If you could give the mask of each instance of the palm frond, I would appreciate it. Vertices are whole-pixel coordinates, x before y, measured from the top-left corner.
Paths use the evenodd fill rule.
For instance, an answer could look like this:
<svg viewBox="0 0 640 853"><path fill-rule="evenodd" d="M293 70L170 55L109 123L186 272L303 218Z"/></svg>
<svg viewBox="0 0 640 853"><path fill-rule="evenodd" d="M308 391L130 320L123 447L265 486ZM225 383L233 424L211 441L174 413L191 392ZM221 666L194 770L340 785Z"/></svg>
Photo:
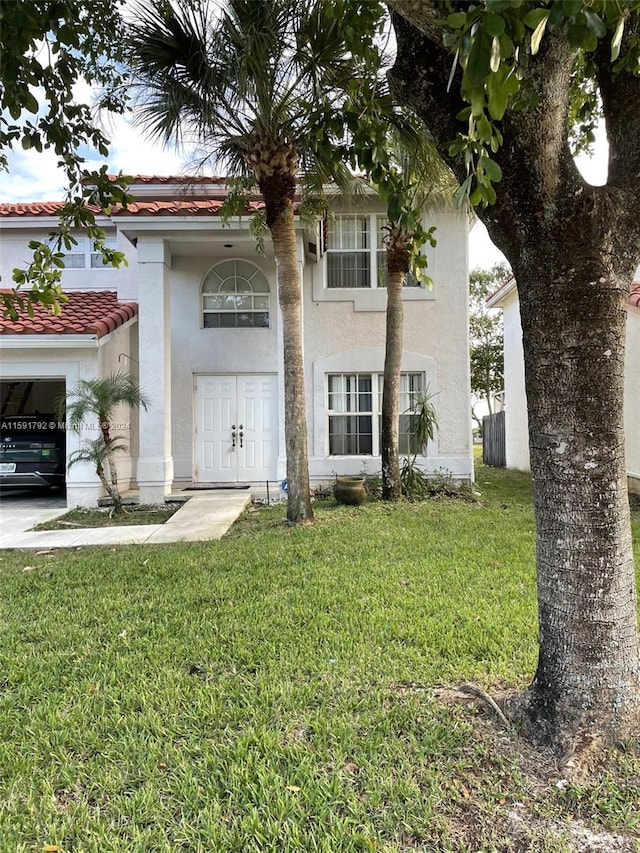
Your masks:
<svg viewBox="0 0 640 853"><path fill-rule="evenodd" d="M107 447L101 436L94 439L85 439L78 450L74 451L69 457L68 464L69 469L75 465L82 462L89 463L96 468L103 468L111 455L115 453L124 452L128 450L127 444L122 440L115 440Z"/></svg>
<svg viewBox="0 0 640 853"><path fill-rule="evenodd" d="M309 168L317 157L310 149L309 106L323 99L338 108L348 81L353 77L355 64L346 50L340 21L326 14L326 0L227 0L221 6L211 0L141 0L133 8L128 55L131 67L136 122L152 136L183 147L195 146L233 169L234 174L247 174L250 154L261 142L293 148L301 168Z"/></svg>
<svg viewBox="0 0 640 853"><path fill-rule="evenodd" d="M67 420L73 430L80 433L83 423L90 415L96 418L100 424L110 421L116 408L121 405L131 408L139 408L148 409L149 403L139 386L127 373L117 372L106 377L80 380L68 394L65 404L60 408L59 415Z"/></svg>

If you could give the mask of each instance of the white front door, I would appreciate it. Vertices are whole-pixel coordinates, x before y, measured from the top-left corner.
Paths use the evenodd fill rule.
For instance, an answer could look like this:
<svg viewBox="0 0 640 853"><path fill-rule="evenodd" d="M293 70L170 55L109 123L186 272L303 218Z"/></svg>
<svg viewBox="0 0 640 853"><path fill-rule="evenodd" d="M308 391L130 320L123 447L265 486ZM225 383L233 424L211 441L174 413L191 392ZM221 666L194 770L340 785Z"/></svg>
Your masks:
<svg viewBox="0 0 640 853"><path fill-rule="evenodd" d="M196 377L196 424L194 481L199 483L214 482L247 482L275 479L278 447L277 432L277 379L275 375L202 375Z"/></svg>

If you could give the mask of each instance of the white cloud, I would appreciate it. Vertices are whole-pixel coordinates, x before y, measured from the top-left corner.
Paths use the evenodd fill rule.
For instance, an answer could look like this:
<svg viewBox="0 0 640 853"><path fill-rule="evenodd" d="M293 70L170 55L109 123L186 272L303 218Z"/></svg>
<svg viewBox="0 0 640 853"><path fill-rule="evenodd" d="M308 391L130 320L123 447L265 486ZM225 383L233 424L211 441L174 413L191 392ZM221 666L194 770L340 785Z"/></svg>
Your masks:
<svg viewBox="0 0 640 853"><path fill-rule="evenodd" d="M64 196L65 182L65 173L57 167L58 158L52 150L39 153L33 149L25 151L21 149L8 152L9 173L0 172L0 201L4 203L13 203L35 201L51 201L60 199Z"/></svg>
<svg viewBox="0 0 640 853"><path fill-rule="evenodd" d="M144 138L141 132L133 128L128 120L119 116L105 129L108 137L112 139L109 156L106 161L97 154L94 158L89 151L83 152L87 168L99 168L107 162L110 172L116 173L120 171L130 175L160 175L183 174L186 158ZM46 150L41 153L32 150L24 151L18 148L8 153L9 173L0 173L0 201L6 203L61 200L64 195L66 184L65 172L58 167L58 158L52 150Z"/></svg>

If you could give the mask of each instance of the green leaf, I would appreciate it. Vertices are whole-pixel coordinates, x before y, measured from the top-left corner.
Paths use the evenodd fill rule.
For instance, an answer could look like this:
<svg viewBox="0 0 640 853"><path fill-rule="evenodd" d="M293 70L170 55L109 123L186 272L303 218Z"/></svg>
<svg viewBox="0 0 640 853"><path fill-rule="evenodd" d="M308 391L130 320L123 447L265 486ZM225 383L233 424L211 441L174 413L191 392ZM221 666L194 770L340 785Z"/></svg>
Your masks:
<svg viewBox="0 0 640 853"><path fill-rule="evenodd" d="M456 51L449 76L447 86L447 92L450 91L453 81L456 69L458 65L459 55L459 50Z"/></svg>
<svg viewBox="0 0 640 853"><path fill-rule="evenodd" d="M488 34L494 38L502 35L505 29L505 22L503 17L493 12L488 12L485 16L483 22L484 27Z"/></svg>
<svg viewBox="0 0 640 853"><path fill-rule="evenodd" d="M560 5L563 11L565 16L569 18L573 18L580 13L583 4L583 0L561 0Z"/></svg>
<svg viewBox="0 0 640 853"><path fill-rule="evenodd" d="M456 206L460 207L463 205L469 194L473 178L470 174L462 184L457 192L455 196L455 202Z"/></svg>
<svg viewBox="0 0 640 853"><path fill-rule="evenodd" d="M620 17L613 36L611 44L611 61L614 62L619 56L621 43L624 31L625 21L624 17Z"/></svg>
<svg viewBox="0 0 640 853"><path fill-rule="evenodd" d="M589 7L585 6L583 10L588 29L599 39L604 37L606 34L606 26L600 17Z"/></svg>
<svg viewBox="0 0 640 853"><path fill-rule="evenodd" d="M491 51L490 62L490 68L492 72L496 72L500 68L501 53L500 40L497 36L493 38Z"/></svg>
<svg viewBox="0 0 640 853"><path fill-rule="evenodd" d="M387 213L388 217L391 222L395 222L400 216L402 211L401 204L398 198L394 197L395 198L391 198L388 204L388 209Z"/></svg>
<svg viewBox="0 0 640 853"><path fill-rule="evenodd" d="M485 105L485 93L483 85L479 85L464 93L471 105L471 112L474 117L479 117L484 113Z"/></svg>
<svg viewBox="0 0 640 853"><path fill-rule="evenodd" d="M450 14L446 19L446 25L452 29L460 29L465 25L466 21L466 13L460 12Z"/></svg>
<svg viewBox="0 0 640 853"><path fill-rule="evenodd" d="M537 54L548 20L548 11L544 18L539 23L531 36L531 54L533 55Z"/></svg>
<svg viewBox="0 0 640 853"><path fill-rule="evenodd" d="M534 30L538 27L542 20L548 18L550 12L548 9L538 8L531 11L525 16L524 21L527 26Z"/></svg>
<svg viewBox="0 0 640 853"><path fill-rule="evenodd" d="M39 107L38 102L36 98L31 92L26 92L24 98L23 105L26 110L34 114L37 114Z"/></svg>
<svg viewBox="0 0 640 853"><path fill-rule="evenodd" d="M492 45L491 39L483 30L479 29L476 33L471 46L465 70L465 74L469 87L481 86L490 69L490 64Z"/></svg>
<svg viewBox="0 0 640 853"><path fill-rule="evenodd" d="M480 118L477 123L477 134L479 139L484 142L489 142L492 136L492 131L491 124L484 113Z"/></svg>
<svg viewBox="0 0 640 853"><path fill-rule="evenodd" d="M487 175L492 182L499 182L502 178L502 172L500 166L494 161L490 158L486 157L487 158L483 158L483 164Z"/></svg>
<svg viewBox="0 0 640 853"><path fill-rule="evenodd" d="M502 119L505 113L509 95L508 87L500 72L490 74L487 80L488 110L492 119L499 121Z"/></svg>
<svg viewBox="0 0 640 853"><path fill-rule="evenodd" d="M494 189L491 185L487 185L483 187L483 194L485 202L489 205L494 205L497 197Z"/></svg>

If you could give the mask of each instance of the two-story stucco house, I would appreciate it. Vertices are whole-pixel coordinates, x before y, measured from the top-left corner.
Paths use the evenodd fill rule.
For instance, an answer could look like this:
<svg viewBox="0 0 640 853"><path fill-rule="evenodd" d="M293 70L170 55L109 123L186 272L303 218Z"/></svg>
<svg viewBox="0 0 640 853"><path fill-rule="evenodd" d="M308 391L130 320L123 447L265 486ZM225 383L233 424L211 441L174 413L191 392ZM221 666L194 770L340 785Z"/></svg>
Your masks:
<svg viewBox="0 0 640 853"><path fill-rule="evenodd" d="M274 258L267 238L264 255L257 252L246 215L225 226L218 213L226 192L223 179L138 177L130 190L137 202L98 218L112 243L127 254L128 266L118 269L103 266L86 237L67 256L62 282L69 299L60 318L37 309L34 317L0 321L2 415L52 411L54 398L71 390L78 380L123 370L136 376L150 404L148 411L121 413L121 431L130 441L130 453L119 465L124 484L139 488L143 502L158 501L171 490L193 484L280 482L285 475L282 342ZM298 223L298 254L303 286L303 331L306 378L310 475L313 482L330 481L335 474L380 471L380 422L386 298L380 237L384 219L382 207L373 200L354 211L336 204L325 220L309 231ZM434 287L406 286L401 410L409 406L412 392L428 387L435 393L440 429L423 462L428 470L442 469L461 479L472 479L467 317L467 217L456 210L425 211L425 222L437 225L437 248L427 250ZM0 204L0 257L4 281L29 258L28 240L45 239L56 224L57 203ZM70 506L95 502L100 490L91 466L80 464L67 471L67 493ZM79 437L67 434L67 455L78 447Z"/></svg>

